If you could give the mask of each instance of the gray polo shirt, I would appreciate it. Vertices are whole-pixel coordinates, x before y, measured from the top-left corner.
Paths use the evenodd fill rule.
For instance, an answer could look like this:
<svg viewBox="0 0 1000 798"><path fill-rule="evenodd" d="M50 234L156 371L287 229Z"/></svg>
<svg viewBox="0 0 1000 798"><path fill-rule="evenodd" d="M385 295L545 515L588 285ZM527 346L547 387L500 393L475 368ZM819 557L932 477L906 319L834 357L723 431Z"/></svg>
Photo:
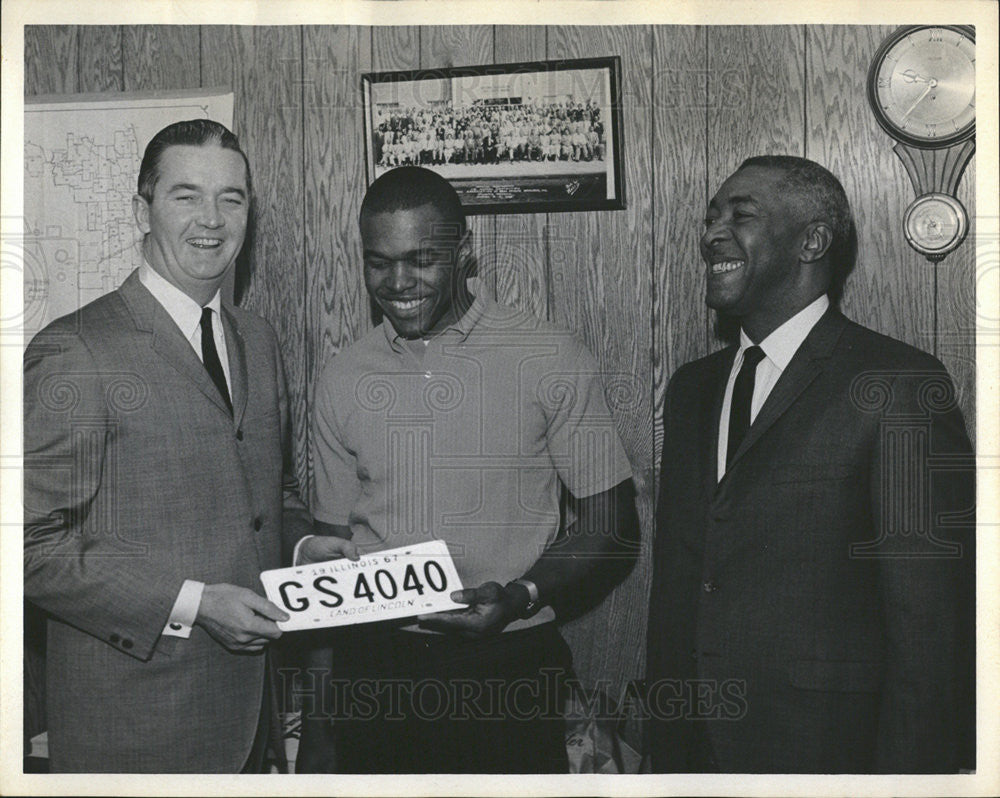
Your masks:
<svg viewBox="0 0 1000 798"><path fill-rule="evenodd" d="M526 573L553 539L559 528L559 480L579 499L606 491L631 476L631 470L605 399L599 366L591 354L570 332L479 296L458 323L426 342L401 339L387 320L328 362L315 384L313 428L314 475L311 510L320 522L349 526L363 551L391 548L437 538L446 541L464 585L470 588L491 580L503 584ZM508 630L553 619L550 607L528 620L515 622Z"/></svg>

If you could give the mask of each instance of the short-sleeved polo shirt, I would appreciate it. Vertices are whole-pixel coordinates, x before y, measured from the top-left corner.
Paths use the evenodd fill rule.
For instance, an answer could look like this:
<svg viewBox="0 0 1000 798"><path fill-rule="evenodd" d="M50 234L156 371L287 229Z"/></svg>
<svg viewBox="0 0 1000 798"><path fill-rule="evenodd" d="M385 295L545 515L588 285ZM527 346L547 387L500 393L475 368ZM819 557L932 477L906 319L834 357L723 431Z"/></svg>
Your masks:
<svg viewBox="0 0 1000 798"><path fill-rule="evenodd" d="M312 514L322 522L349 526L363 551L380 550L435 539L446 541L465 587L493 580L503 584L526 573L559 531L559 481L578 499L604 492L630 477L631 470L606 401L599 366L588 351L569 331L479 296L455 325L425 342L401 339L387 320L328 362L316 382L314 398ZM547 608L530 620L530 624L552 619ZM508 629L530 625L521 620Z"/></svg>

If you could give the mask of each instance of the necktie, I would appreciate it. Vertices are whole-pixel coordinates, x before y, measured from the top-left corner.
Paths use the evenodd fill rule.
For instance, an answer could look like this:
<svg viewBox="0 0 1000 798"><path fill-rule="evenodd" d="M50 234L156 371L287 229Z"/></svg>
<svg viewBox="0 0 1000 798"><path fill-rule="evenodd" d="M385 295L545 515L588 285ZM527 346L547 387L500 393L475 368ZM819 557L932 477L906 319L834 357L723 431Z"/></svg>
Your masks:
<svg viewBox="0 0 1000 798"><path fill-rule="evenodd" d="M744 353L744 359L734 385L730 413L727 449L727 469L737 450L745 437L750 425L751 405L754 389L756 367L765 356L760 346L751 346Z"/></svg>
<svg viewBox="0 0 1000 798"><path fill-rule="evenodd" d="M212 322L212 312L210 308L204 306L200 322L201 330L202 359L208 373L228 407L230 414L232 414L232 406L225 376L214 341Z"/></svg>

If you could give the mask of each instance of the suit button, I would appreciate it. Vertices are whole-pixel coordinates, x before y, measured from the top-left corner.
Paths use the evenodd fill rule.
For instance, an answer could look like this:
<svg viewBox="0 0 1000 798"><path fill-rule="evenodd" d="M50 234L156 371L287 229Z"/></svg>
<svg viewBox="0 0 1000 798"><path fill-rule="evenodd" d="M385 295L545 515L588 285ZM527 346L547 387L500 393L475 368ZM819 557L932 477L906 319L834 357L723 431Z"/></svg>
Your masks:
<svg viewBox="0 0 1000 798"><path fill-rule="evenodd" d="M262 527L262 522L259 516L253 520L253 527L255 531L259 531Z"/></svg>
<svg viewBox="0 0 1000 798"><path fill-rule="evenodd" d="M242 441L244 436L243 437L243 433L241 429L240 429L238 430L237 430L235 435L237 440Z"/></svg>
<svg viewBox="0 0 1000 798"><path fill-rule="evenodd" d="M122 649L131 649L133 646L133 641L127 638L122 640L121 645Z"/></svg>
<svg viewBox="0 0 1000 798"><path fill-rule="evenodd" d="M109 641L113 644L118 644L120 641L120 636L116 633L112 633L109 638Z"/></svg>
<svg viewBox="0 0 1000 798"><path fill-rule="evenodd" d="M171 630L178 631L182 630L182 626L180 623L174 622L169 625Z"/></svg>
<svg viewBox="0 0 1000 798"><path fill-rule="evenodd" d="M710 580L703 583L703 588L704 592L709 593L714 592L718 589L718 585Z"/></svg>

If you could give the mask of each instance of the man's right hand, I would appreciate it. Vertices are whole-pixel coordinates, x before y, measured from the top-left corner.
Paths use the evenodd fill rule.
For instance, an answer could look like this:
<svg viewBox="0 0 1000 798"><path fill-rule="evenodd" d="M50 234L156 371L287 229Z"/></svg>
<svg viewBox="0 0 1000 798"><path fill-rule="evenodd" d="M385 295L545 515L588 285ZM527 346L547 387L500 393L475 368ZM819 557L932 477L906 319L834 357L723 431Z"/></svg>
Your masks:
<svg viewBox="0 0 1000 798"><path fill-rule="evenodd" d="M271 602L249 589L230 584L223 583L205 585L195 623L203 628L224 647L233 652L254 652L262 650L269 641L278 639L282 634L275 622L288 620L290 616Z"/></svg>

